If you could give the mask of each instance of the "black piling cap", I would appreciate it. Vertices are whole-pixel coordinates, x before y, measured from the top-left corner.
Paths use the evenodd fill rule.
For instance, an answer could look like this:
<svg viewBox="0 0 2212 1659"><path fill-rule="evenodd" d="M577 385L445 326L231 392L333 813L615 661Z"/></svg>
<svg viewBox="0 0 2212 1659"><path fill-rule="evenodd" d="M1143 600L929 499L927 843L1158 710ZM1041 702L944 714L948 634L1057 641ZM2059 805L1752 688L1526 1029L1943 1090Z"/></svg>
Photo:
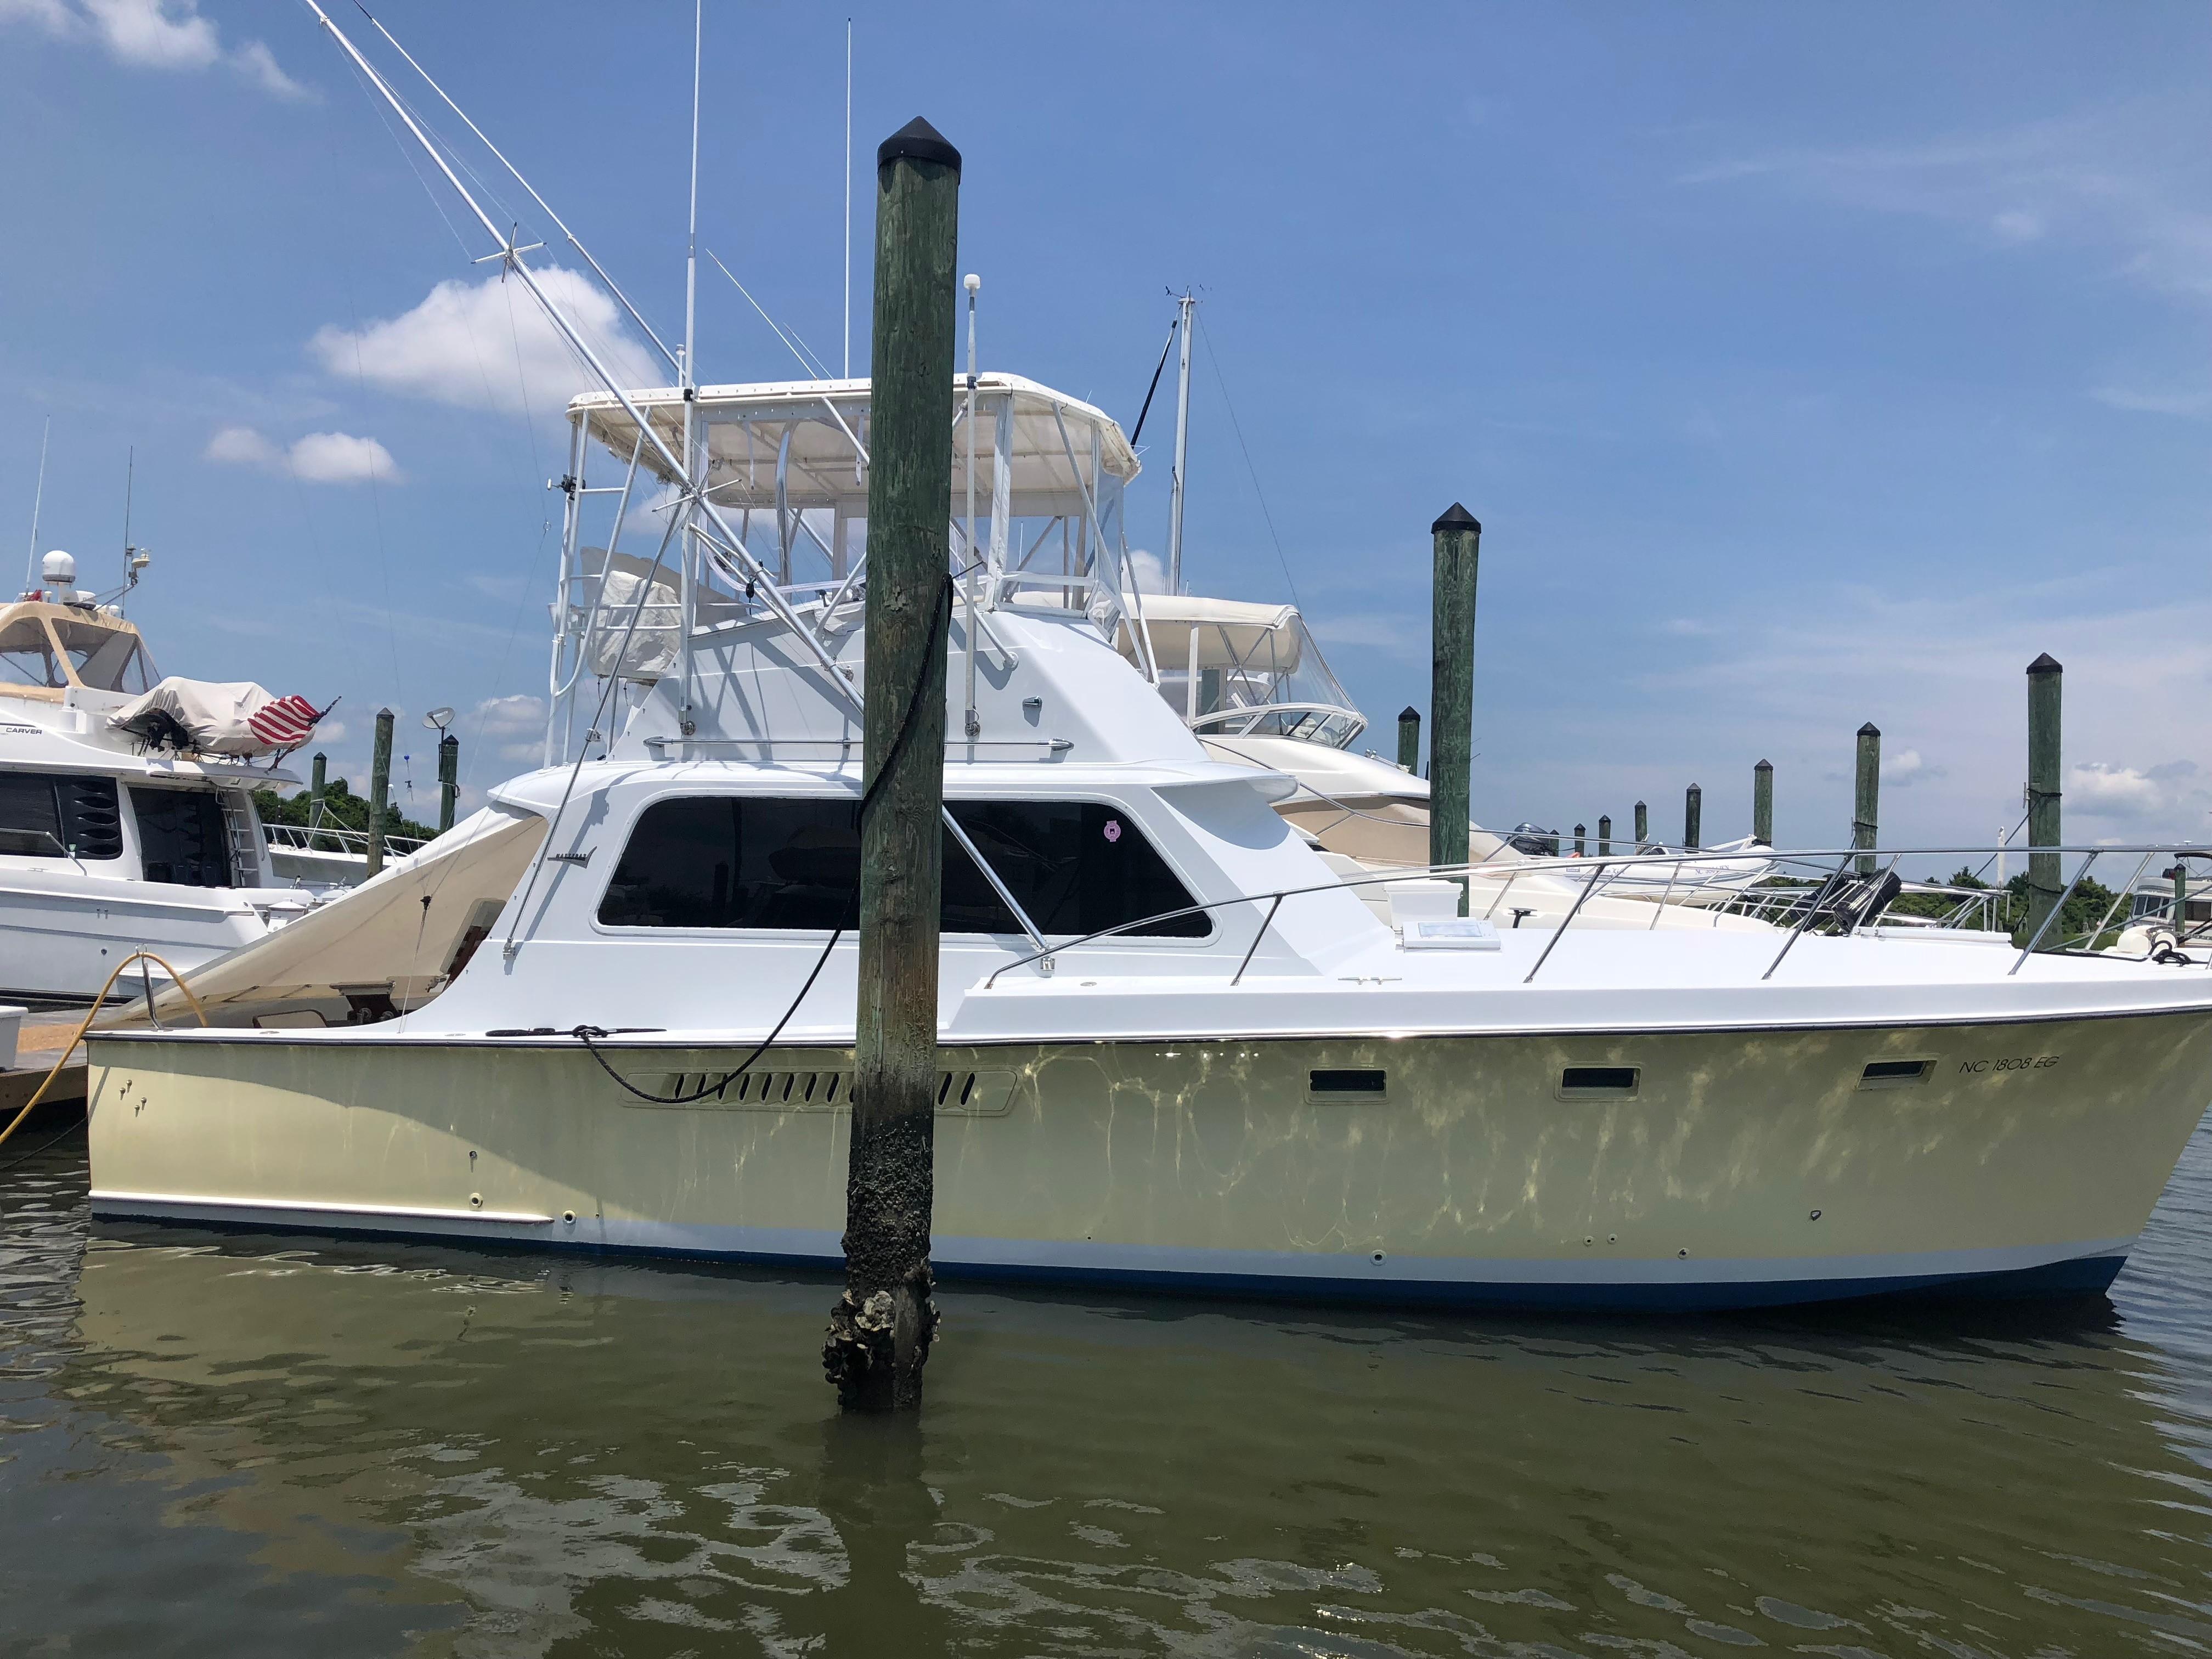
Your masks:
<svg viewBox="0 0 2212 1659"><path fill-rule="evenodd" d="M2052 674L2063 672L2062 665L2048 653L2045 652L2028 665L2027 672L2031 675Z"/></svg>
<svg viewBox="0 0 2212 1659"><path fill-rule="evenodd" d="M1856 735L1863 738L1869 737L1879 738L1881 734L1878 727L1869 720L1859 728Z"/></svg>
<svg viewBox="0 0 2212 1659"><path fill-rule="evenodd" d="M1398 718L1401 722L1413 721L1418 722L1420 717L1418 710L1412 706L1408 706L1401 711Z"/></svg>
<svg viewBox="0 0 2212 1659"><path fill-rule="evenodd" d="M918 116L878 146L878 162L879 171L896 159L904 158L945 166L957 173L963 163L959 151L925 119Z"/></svg>
<svg viewBox="0 0 2212 1659"><path fill-rule="evenodd" d="M1771 762L1763 758L1755 763L1754 771L1771 771L1773 768Z"/></svg>
<svg viewBox="0 0 2212 1659"><path fill-rule="evenodd" d="M1481 530L1480 523L1462 504L1455 502L1447 511L1432 523L1432 534L1450 530L1471 529L1479 535Z"/></svg>

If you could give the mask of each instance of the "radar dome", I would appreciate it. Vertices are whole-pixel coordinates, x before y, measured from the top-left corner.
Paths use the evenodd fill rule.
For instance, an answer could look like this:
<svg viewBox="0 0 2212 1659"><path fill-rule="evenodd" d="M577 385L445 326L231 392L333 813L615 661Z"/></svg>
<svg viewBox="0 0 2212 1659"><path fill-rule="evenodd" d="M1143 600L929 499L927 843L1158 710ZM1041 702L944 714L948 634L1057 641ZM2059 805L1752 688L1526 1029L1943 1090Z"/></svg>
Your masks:
<svg viewBox="0 0 2212 1659"><path fill-rule="evenodd" d="M76 567L73 556L65 551L56 550L45 554L41 567L43 580L48 585L62 587L74 587Z"/></svg>

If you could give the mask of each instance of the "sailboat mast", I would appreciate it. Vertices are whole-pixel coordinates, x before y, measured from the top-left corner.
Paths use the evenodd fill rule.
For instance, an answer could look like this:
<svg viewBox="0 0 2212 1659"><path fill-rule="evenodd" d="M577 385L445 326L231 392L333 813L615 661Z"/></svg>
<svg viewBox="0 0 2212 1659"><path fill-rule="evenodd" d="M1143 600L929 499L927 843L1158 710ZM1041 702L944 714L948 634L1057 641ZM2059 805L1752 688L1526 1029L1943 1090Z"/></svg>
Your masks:
<svg viewBox="0 0 2212 1659"><path fill-rule="evenodd" d="M1194 295L1188 291L1178 301L1181 331L1175 456L1172 471L1167 582L1170 593L1182 592L1182 564L1191 368L1191 329L1195 304Z"/></svg>

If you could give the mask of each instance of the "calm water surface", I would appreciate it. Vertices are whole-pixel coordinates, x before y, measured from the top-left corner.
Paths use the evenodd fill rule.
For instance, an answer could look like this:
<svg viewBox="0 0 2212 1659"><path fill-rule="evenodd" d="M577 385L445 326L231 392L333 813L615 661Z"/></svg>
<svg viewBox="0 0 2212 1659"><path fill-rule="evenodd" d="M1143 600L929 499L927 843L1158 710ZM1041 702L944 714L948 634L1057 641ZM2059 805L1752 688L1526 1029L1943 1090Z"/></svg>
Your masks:
<svg viewBox="0 0 2212 1659"><path fill-rule="evenodd" d="M87 1224L81 1134L0 1174L0 1652L78 1655L1468 1654L2176 1655L2212 1650L2212 1132L2202 1130L2111 1301L1990 1311L1954 1307L1670 1322L1442 1318L952 1290L920 1425L840 1420L815 1358L833 1287L828 1279Z"/></svg>

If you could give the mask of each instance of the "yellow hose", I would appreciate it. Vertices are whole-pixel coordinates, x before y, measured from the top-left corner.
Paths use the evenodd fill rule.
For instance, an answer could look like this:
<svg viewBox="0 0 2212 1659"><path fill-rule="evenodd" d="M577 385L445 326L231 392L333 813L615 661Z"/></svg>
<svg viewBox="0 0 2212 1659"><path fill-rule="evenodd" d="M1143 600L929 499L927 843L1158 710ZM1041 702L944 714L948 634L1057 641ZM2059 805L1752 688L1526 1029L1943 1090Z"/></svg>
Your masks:
<svg viewBox="0 0 2212 1659"><path fill-rule="evenodd" d="M3 1145L41 1100L61 1073L93 1023L114 983L126 968L141 959L161 966L177 988L182 992L204 1027L210 1024L203 1006L176 970L152 951L138 951L125 957L109 975L79 1027L34 1093L0 1133L0 1145Z"/></svg>

